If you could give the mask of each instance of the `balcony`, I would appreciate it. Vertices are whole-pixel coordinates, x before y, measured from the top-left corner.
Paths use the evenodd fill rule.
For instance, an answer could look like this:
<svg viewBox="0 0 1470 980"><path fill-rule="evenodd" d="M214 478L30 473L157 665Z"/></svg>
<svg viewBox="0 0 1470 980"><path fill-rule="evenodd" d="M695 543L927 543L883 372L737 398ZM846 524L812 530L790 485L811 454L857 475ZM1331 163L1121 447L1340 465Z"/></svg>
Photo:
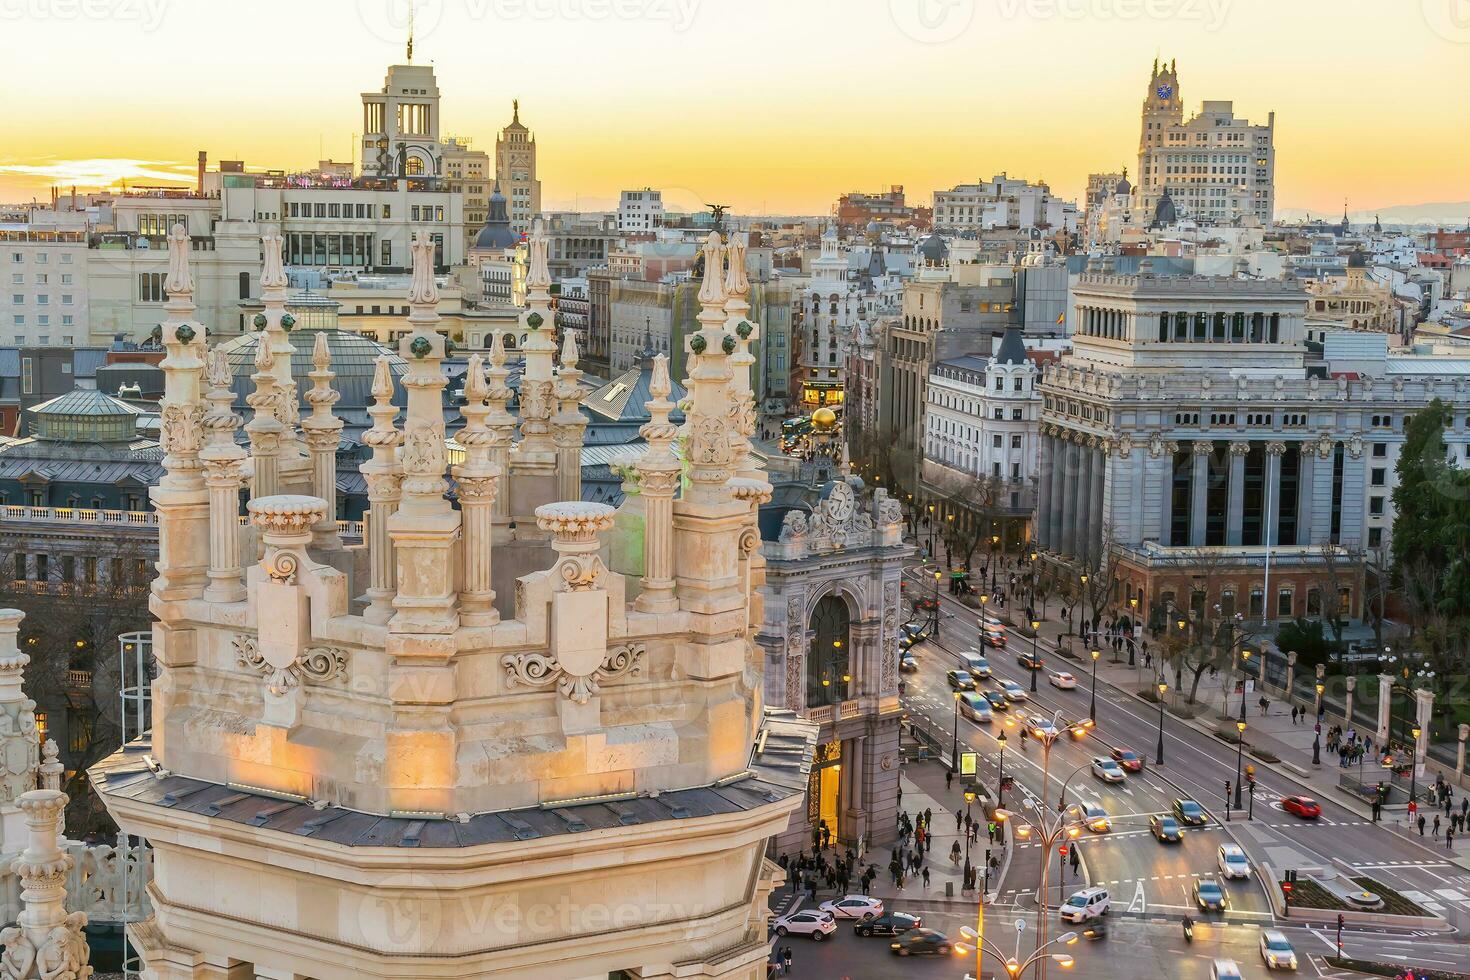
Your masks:
<svg viewBox="0 0 1470 980"><path fill-rule="evenodd" d="M47 524L65 524L71 526L84 524L144 528L158 526L158 516L154 510L140 511L6 505L0 507L0 517L7 521ZM345 539L361 539L363 534L363 521L338 520L339 534ZM242 515L237 519L241 526L249 526L249 516Z"/></svg>

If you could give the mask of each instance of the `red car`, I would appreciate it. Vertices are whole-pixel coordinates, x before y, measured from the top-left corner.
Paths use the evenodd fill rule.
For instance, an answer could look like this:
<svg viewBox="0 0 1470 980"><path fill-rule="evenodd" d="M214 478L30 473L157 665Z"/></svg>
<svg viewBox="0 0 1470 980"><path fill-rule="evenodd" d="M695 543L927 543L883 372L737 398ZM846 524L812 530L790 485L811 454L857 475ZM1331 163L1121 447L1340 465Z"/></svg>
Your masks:
<svg viewBox="0 0 1470 980"><path fill-rule="evenodd" d="M1282 809L1305 819L1315 819L1321 816L1322 812L1321 805L1311 798L1303 796L1288 796L1281 799Z"/></svg>
<svg viewBox="0 0 1470 980"><path fill-rule="evenodd" d="M1112 749L1110 754L1112 759L1118 762L1123 769L1133 772L1142 772L1145 764L1143 757L1128 748L1119 746Z"/></svg>

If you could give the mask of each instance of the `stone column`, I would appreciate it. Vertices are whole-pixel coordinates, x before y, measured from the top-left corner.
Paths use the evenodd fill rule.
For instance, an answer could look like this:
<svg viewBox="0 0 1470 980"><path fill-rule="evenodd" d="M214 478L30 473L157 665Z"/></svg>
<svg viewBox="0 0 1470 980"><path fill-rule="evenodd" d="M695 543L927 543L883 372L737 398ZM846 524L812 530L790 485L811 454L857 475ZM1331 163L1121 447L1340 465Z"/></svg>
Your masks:
<svg viewBox="0 0 1470 980"><path fill-rule="evenodd" d="M277 495L280 491L279 458L285 444L285 426L276 416L283 410L279 407L285 399L295 395L278 387L274 366L274 354L268 337L263 330L258 336L254 360L255 372L251 377L255 387L246 400L253 410L252 417L245 427L250 439L252 474L251 499Z"/></svg>
<svg viewBox="0 0 1470 980"><path fill-rule="evenodd" d="M1244 473L1245 461L1250 449L1248 442L1230 442L1228 458L1228 493L1226 535L1226 545L1237 546L1242 545L1243 533L1244 491Z"/></svg>
<svg viewBox="0 0 1470 980"><path fill-rule="evenodd" d="M1189 543L1191 547L1203 547L1206 543L1209 464L1213 451L1213 442L1201 440L1192 443L1192 463L1190 528Z"/></svg>
<svg viewBox="0 0 1470 980"><path fill-rule="evenodd" d="M1282 501L1281 492L1281 459L1286 450L1285 442L1271 441L1266 444L1266 463L1265 484L1263 490L1263 503L1265 522L1263 532L1263 544L1275 547L1280 545L1279 520ZM1275 603L1271 596L1266 596L1268 619L1276 619Z"/></svg>
<svg viewBox="0 0 1470 980"><path fill-rule="evenodd" d="M1357 677L1353 675L1348 675L1345 680L1345 717L1346 723L1349 727L1353 727L1353 717L1354 699Z"/></svg>
<svg viewBox="0 0 1470 980"><path fill-rule="evenodd" d="M1285 684L1285 697L1290 700L1294 687L1294 678L1296 665L1298 658L1297 652L1290 650L1287 654L1287 670Z"/></svg>
<svg viewBox="0 0 1470 980"><path fill-rule="evenodd" d="M1074 439L1069 439L1065 447L1066 468L1063 477L1064 495L1061 552L1068 555L1077 555L1078 530L1086 508L1083 490L1084 484L1082 477L1082 448Z"/></svg>
<svg viewBox="0 0 1470 980"><path fill-rule="evenodd" d="M1050 548L1049 514L1051 489L1051 479L1054 462L1051 446L1052 440L1050 436L1044 433L1040 436L1040 454L1038 475L1037 521L1037 539L1041 548Z"/></svg>
<svg viewBox="0 0 1470 980"><path fill-rule="evenodd" d="M1062 437L1061 431L1055 428L1051 437L1052 458L1051 484L1049 506L1049 531L1047 549L1053 552L1060 552L1062 544L1065 508L1066 502L1065 498L1066 476L1068 464L1066 452L1067 444Z"/></svg>
<svg viewBox="0 0 1470 980"><path fill-rule="evenodd" d="M393 386L389 360L385 353L377 358L371 391L375 402L367 410L373 421L372 427L363 434L363 443L372 449L372 457L360 467L367 484L370 508L365 529L365 542L369 552L370 572L367 594L369 603L363 615L369 623L386 624L393 614L393 598L396 592L396 563L388 523L397 509L401 498L401 468L396 457L403 436L394 423L398 410L392 403Z"/></svg>
<svg viewBox="0 0 1470 980"><path fill-rule="evenodd" d="M181 224L173 226L169 236L165 311L166 317L160 328L167 355L159 365L164 372L165 388L160 407L163 476L150 493L159 524L159 558L152 593L167 601L201 597L208 578L208 496L199 455L203 444L202 419L205 409L201 396L205 328L194 320L194 283L189 265L190 241Z"/></svg>
<svg viewBox="0 0 1470 980"><path fill-rule="evenodd" d="M330 386L336 375L330 369L330 353L325 332L316 332L313 354L313 370L308 374L314 385L304 396L313 413L301 424L311 461L313 494L327 503L327 510L321 523L313 529L313 547L337 550L341 545L337 522L336 457L344 421L334 416L332 409L341 396Z"/></svg>
<svg viewBox="0 0 1470 980"><path fill-rule="evenodd" d="M1312 531L1311 544L1319 545L1329 542L1331 535L1331 508L1334 478L1333 455L1335 445L1329 441L1318 441L1317 446L1318 454L1314 492L1312 502Z"/></svg>
<svg viewBox="0 0 1470 980"><path fill-rule="evenodd" d="M563 331L562 361L553 388L558 410L551 421L553 441L556 447L557 492L560 500L581 500L581 455L584 433L589 420L580 412L581 389L578 383L583 374L576 366L579 360L575 331L568 329Z"/></svg>
<svg viewBox="0 0 1470 980"><path fill-rule="evenodd" d="M1315 492L1315 443L1298 443L1299 460L1296 545L1304 546L1311 543L1313 534L1312 509Z"/></svg>
<svg viewBox="0 0 1470 980"><path fill-rule="evenodd" d="M27 791L35 787L35 775L39 762L39 744L34 702L27 698L23 689L23 673L31 658L18 646L18 631L26 613L16 609L0 609L0 718L5 719L4 734L0 734L0 756L8 762L0 771L0 853L12 854L20 849L25 830L17 802Z"/></svg>
<svg viewBox="0 0 1470 980"><path fill-rule="evenodd" d="M1390 674L1378 674L1378 702L1376 743L1380 750L1385 747L1389 739L1392 704L1392 689L1395 678Z"/></svg>
<svg viewBox="0 0 1470 980"><path fill-rule="evenodd" d="M489 355L490 367L487 373L487 399L490 411L485 424L497 436L491 448L490 460L505 481L509 473L510 452L514 439L516 420L507 407L514 394L506 383L510 372L505 366L507 355L504 343L504 331L496 330ZM510 496L506 487L502 486L492 502L492 521L495 528L507 528L511 521Z"/></svg>
<svg viewBox="0 0 1470 980"><path fill-rule="evenodd" d="M239 491L242 480L241 464L246 454L235 442L235 433L242 419L233 410L232 374L225 353L217 348L211 351L208 359L209 409L202 420L208 440L201 454L209 496L209 536L210 558L208 575L210 582L202 594L209 602L241 602L247 597L240 554Z"/></svg>
<svg viewBox="0 0 1470 980"><path fill-rule="evenodd" d="M674 568L673 497L679 482L681 463L674 457L671 446L678 435L678 427L668 420L674 405L667 399L672 389L667 357L661 354L654 357L650 388L651 399L645 404L651 419L639 429L648 446L636 464L641 494L644 499L644 572L635 607L643 612L670 612L676 610Z"/></svg>
<svg viewBox="0 0 1470 980"><path fill-rule="evenodd" d="M57 790L34 789L21 796L17 804L24 814L28 837L28 847L14 860L13 869L20 878L24 907L15 925L0 931L0 943L6 947L0 974L11 980L29 980L33 978L71 978L81 980L91 977L90 952L84 931L88 918L85 912L66 913L66 881L74 865L74 859L59 847L57 827L69 797Z"/></svg>
<svg viewBox="0 0 1470 980"><path fill-rule="evenodd" d="M1090 561L1097 561L1101 542L1104 519L1103 514L1103 507L1109 452L1109 447L1106 441L1098 441L1098 445L1087 449L1090 461L1089 471L1088 524L1084 540L1084 551Z"/></svg>
<svg viewBox="0 0 1470 980"><path fill-rule="evenodd" d="M1432 720L1432 713L1435 696L1432 690L1421 688L1414 690L1416 713L1416 723L1420 730L1420 736L1416 743L1414 756L1416 766L1422 766L1426 758Z"/></svg>
<svg viewBox="0 0 1470 980"><path fill-rule="evenodd" d="M1167 546L1172 546L1173 516L1173 484L1175 457L1178 452L1178 444L1174 442L1166 442L1155 437L1150 446L1150 459L1161 458L1163 465L1161 485L1162 491L1160 505L1159 542Z"/></svg>
<svg viewBox="0 0 1470 980"><path fill-rule="evenodd" d="M468 626L489 626L500 621L494 605L495 593L492 587L493 502L496 498L500 473L489 459L497 435L486 427L486 416L492 411L486 403L488 388L480 355L472 354L468 359L464 386L465 404L460 411L465 423L456 439L467 451L464 462L455 466L453 471L458 491L463 533L461 554L463 575L459 596L461 624Z"/></svg>

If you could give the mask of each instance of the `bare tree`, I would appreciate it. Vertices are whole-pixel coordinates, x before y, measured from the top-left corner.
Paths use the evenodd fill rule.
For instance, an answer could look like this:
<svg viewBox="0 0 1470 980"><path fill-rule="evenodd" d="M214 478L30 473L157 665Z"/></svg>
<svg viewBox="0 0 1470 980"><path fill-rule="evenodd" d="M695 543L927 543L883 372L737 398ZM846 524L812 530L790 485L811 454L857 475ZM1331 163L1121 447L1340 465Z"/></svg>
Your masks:
<svg viewBox="0 0 1470 980"><path fill-rule="evenodd" d="M1357 551L1347 551L1328 541L1320 546L1319 575L1314 579L1319 590L1321 615L1332 631L1335 643L1341 646L1347 617L1351 610L1342 599L1344 589L1350 590L1361 579L1365 566L1363 554Z"/></svg>
<svg viewBox="0 0 1470 980"><path fill-rule="evenodd" d="M65 577L66 563L54 555L48 556L46 581L35 581L13 576L18 556L37 553L34 546L6 540L0 559L0 604L26 612L19 639L30 660L25 672L25 693L51 718L64 714L66 738L60 746L69 775L65 789L71 797L67 818L68 832L79 837L112 826L95 795L87 791L87 769L117 749L121 742L118 635L148 628L151 620L147 600L151 564L136 537L124 535L108 539L98 537L92 554L74 556L70 578Z"/></svg>

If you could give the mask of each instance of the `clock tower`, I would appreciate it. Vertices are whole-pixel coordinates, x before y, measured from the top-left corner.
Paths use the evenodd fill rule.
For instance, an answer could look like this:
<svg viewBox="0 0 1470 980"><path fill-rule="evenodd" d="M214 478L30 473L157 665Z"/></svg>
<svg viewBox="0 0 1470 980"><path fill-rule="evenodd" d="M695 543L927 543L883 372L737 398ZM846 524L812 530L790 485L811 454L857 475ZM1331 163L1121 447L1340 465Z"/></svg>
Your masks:
<svg viewBox="0 0 1470 980"><path fill-rule="evenodd" d="M1135 192L1141 205L1150 208L1161 194L1166 182L1165 168L1157 151L1165 146L1169 134L1183 123L1183 105L1175 62L1162 65L1155 60L1148 89L1142 108L1142 119L1137 176Z"/></svg>
<svg viewBox="0 0 1470 980"><path fill-rule="evenodd" d="M517 99L513 104L513 121L501 131L496 144L496 177L507 200L511 228L519 233L528 231L535 216L541 212L541 184L537 176L537 150L534 136L519 118L519 104Z"/></svg>

